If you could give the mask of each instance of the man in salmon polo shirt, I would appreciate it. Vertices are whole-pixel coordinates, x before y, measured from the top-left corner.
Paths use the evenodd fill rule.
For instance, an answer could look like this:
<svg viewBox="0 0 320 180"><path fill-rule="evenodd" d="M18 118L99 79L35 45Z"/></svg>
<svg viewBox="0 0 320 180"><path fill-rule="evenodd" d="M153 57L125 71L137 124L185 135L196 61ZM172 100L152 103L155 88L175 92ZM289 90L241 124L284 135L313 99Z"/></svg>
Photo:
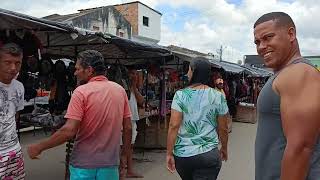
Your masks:
<svg viewBox="0 0 320 180"><path fill-rule="evenodd" d="M125 90L119 85L108 80L105 76L105 72L106 68L104 64L104 58L98 51L92 50L87 50L80 53L77 58L76 69L75 74L78 80L86 83L76 88L71 98L65 118L68 119L65 125L48 139L37 144L30 145L28 148L28 154L31 159L36 159L40 155L42 151L58 146L75 137L75 143L70 162L70 180L119 180L119 173L118 173L121 129L123 126L123 139L126 152L130 151L132 129L131 120L131 114L127 96Z"/></svg>

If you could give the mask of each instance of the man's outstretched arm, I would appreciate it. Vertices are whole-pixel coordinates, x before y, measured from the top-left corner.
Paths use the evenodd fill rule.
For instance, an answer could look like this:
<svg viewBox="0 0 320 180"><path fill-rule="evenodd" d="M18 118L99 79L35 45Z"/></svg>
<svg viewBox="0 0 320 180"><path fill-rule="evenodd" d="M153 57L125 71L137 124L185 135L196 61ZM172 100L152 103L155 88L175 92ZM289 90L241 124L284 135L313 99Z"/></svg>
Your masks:
<svg viewBox="0 0 320 180"><path fill-rule="evenodd" d="M28 153L30 158L32 159L36 159L41 153L41 152L46 150L60 145L72 139L77 133L80 125L80 121L78 120L76 120L68 119L65 125L56 132L48 139L36 144L30 145L28 148Z"/></svg>

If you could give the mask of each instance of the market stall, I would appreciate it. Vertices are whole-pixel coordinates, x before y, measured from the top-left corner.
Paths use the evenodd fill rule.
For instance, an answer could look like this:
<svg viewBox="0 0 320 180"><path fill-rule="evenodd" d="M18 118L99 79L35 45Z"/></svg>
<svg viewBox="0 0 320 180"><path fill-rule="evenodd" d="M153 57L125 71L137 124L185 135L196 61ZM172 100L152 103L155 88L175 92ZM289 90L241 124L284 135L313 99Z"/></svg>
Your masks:
<svg viewBox="0 0 320 180"><path fill-rule="evenodd" d="M226 87L225 91L227 91L227 99L230 113L234 121L253 123L256 123L256 103L258 95L261 89L266 81L266 79L272 75L272 72L264 69L246 66L228 62L222 61L210 61L213 63L220 66L220 74L226 82L227 87Z"/></svg>
<svg viewBox="0 0 320 180"><path fill-rule="evenodd" d="M116 81L128 90L126 66L135 66L139 68L142 81L142 85L141 89L146 98L146 109L141 110L140 118L143 125L142 141L142 147L146 146L146 134L147 124L151 118L157 123L161 117L161 112L165 113L161 105L165 98L162 94L164 85L164 75L162 69L158 67L165 64L166 57L171 54L167 49L157 45L150 45L136 42L118 37L108 34L103 34L77 28L71 26L29 16L22 14L0 9L0 39L1 43L15 42L24 49L23 65L22 70L18 78L22 81L26 89L26 95L25 108L18 123L18 132L21 127L20 123L26 126L40 127L44 129L54 130L62 125L65 120L63 117L71 95L76 85L75 79L73 75L75 58L78 52L89 49L94 49L100 51L103 55L108 65L108 74L112 80ZM66 167L66 179L68 176L68 163L73 144L71 141L67 144Z"/></svg>

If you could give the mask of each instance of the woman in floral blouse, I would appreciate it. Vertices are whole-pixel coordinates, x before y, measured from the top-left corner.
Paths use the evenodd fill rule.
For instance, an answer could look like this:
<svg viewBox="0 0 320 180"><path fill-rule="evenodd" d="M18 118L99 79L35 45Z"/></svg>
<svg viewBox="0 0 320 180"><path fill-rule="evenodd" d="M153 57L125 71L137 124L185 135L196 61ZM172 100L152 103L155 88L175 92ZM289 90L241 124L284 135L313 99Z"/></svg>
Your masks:
<svg viewBox="0 0 320 180"><path fill-rule="evenodd" d="M193 180L202 179L215 180L219 173L222 160L226 161L228 157L227 150L227 144L228 138L226 113L228 113L228 109L225 97L218 91L208 86L210 79L210 74L211 70L210 65L207 61L201 58L195 58L190 65L188 74L189 86L176 92L172 103L172 107L170 123L167 142L167 169L173 173L176 169L182 180ZM217 149L220 142L221 148Z"/></svg>

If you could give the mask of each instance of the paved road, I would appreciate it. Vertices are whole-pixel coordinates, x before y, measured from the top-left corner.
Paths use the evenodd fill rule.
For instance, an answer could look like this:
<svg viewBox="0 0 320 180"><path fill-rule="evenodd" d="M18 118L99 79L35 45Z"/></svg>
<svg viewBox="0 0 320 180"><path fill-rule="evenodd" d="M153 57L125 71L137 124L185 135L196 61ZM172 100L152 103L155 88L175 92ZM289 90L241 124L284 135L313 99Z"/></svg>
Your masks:
<svg viewBox="0 0 320 180"><path fill-rule="evenodd" d="M233 129L229 141L230 144L229 149L229 158L228 162L224 163L219 176L219 180L250 180L254 179L254 142L256 129L256 125L243 123L233 123ZM64 145L43 153L40 160L31 160L25 156L25 163L27 176L27 180L64 180L64 167L65 149ZM138 153L135 154L136 171L144 175L146 180L177 180L181 178L176 174L170 174L165 167L165 151L151 151L153 152ZM37 131L35 136L31 133L23 133L21 139L24 153L26 154L26 145L38 141L38 140L46 137L42 131Z"/></svg>

